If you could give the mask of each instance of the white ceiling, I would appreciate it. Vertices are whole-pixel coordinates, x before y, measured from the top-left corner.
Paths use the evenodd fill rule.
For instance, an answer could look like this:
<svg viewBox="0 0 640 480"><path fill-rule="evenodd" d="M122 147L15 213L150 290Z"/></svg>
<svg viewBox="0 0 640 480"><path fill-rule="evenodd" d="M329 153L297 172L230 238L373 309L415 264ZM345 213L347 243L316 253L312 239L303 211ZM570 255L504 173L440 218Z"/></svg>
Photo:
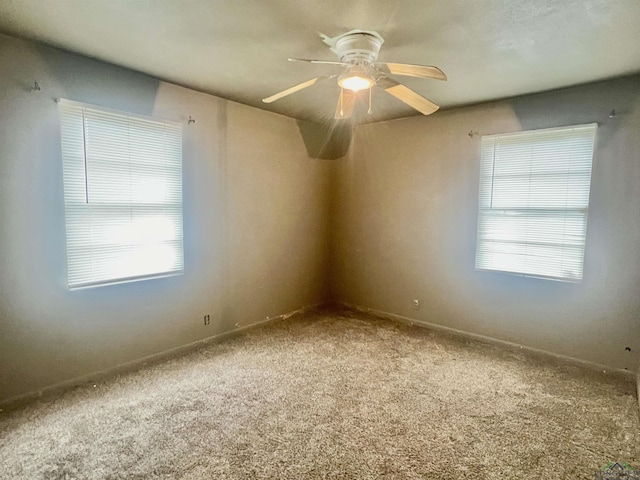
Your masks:
<svg viewBox="0 0 640 480"><path fill-rule="evenodd" d="M394 77L444 108L569 86L632 73L640 72L640 0L433 0L429 1L349 0L0 0L0 31L32 39L138 71L191 88L300 119L325 122L333 118L339 90L335 80L315 85L267 106L261 99L295 84L326 73L334 73L338 67L287 62L287 56L333 60L337 58L319 38L318 32L334 36L353 29L376 30L386 39L378 60L439 66L449 77L448 82L404 77ZM413 115L418 113L378 88L373 94L373 116L366 117L361 107L359 121L376 121Z"/></svg>

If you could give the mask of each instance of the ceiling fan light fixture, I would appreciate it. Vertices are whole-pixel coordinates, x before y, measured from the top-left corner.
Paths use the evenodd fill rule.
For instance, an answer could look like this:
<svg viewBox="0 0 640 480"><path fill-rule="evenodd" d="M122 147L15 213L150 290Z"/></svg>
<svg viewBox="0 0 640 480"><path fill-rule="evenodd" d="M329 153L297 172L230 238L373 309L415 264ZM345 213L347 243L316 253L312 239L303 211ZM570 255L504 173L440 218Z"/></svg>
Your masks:
<svg viewBox="0 0 640 480"><path fill-rule="evenodd" d="M360 75L356 74L348 74L340 77L338 81L339 86L344 89L350 90L356 92L363 90L370 89L375 83L373 79L367 76Z"/></svg>
<svg viewBox="0 0 640 480"><path fill-rule="evenodd" d="M440 108L428 99L387 75L388 74L430 79L446 80L447 76L438 68L434 66L386 62L377 62L380 49L385 40L375 31L353 30L333 38L320 34L323 40L338 57L339 61L288 58L292 61L339 66L344 68L342 74L331 74L319 76L289 88L264 99L263 103L270 103L313 85L318 81L338 78L337 82L341 89L334 119L350 119L359 92L368 90L369 104L368 113L371 113L372 89L376 86L405 104L425 115L430 115Z"/></svg>

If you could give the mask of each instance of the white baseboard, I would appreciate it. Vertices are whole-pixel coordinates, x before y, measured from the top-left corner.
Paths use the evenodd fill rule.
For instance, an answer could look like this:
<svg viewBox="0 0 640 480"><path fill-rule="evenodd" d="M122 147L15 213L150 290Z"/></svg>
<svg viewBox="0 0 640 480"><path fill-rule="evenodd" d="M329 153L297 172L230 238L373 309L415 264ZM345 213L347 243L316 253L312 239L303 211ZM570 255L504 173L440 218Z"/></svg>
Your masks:
<svg viewBox="0 0 640 480"><path fill-rule="evenodd" d="M527 352L531 354L552 358L558 361L590 369L591 370L597 370L617 377L621 377L626 380L633 381L636 374L628 370L611 367L593 362L536 348L465 331L449 327L431 323L392 313L370 308L362 307L344 302L338 302L338 304L354 310L384 318L412 325L416 325L436 331L442 331L459 337L499 346L514 351ZM640 371L637 376L638 388L638 392L640 396Z"/></svg>
<svg viewBox="0 0 640 480"><path fill-rule="evenodd" d="M327 302L321 302L316 304L308 306L276 316L263 319L234 329L230 331L223 332L183 345L130 361L108 368L46 386L40 389L22 394L0 401L0 412L20 406L39 398L53 396L75 387L85 384L91 381L95 382L113 376L135 370L143 366L185 354L202 346L219 342L265 324L285 319L318 308Z"/></svg>

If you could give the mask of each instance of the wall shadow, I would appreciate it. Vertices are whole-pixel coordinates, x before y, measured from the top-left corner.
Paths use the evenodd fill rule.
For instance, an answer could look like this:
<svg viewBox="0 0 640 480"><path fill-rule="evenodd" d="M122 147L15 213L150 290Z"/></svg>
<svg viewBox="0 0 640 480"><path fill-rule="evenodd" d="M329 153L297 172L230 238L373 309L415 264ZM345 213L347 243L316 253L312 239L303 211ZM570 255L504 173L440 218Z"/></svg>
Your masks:
<svg viewBox="0 0 640 480"><path fill-rule="evenodd" d="M334 121L324 124L319 124L302 120L297 120L298 127L308 154L312 158L333 160L345 156L351 143L352 135L352 126L350 122L340 121Z"/></svg>

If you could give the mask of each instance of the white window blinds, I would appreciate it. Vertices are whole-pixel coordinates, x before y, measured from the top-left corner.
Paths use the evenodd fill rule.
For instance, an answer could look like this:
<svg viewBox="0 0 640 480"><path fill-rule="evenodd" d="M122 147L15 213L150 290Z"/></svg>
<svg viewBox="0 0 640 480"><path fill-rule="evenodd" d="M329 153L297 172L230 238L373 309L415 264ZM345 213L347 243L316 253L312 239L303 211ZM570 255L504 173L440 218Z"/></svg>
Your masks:
<svg viewBox="0 0 640 480"><path fill-rule="evenodd" d="M182 209L182 126L177 123L113 111L62 99L59 103L64 183L69 288L76 288L142 279L179 273L183 270Z"/></svg>
<svg viewBox="0 0 640 480"><path fill-rule="evenodd" d="M596 124L586 125L482 137L479 206L476 260L476 269L495 270L533 276L579 282L582 278L591 173L596 128Z"/></svg>

